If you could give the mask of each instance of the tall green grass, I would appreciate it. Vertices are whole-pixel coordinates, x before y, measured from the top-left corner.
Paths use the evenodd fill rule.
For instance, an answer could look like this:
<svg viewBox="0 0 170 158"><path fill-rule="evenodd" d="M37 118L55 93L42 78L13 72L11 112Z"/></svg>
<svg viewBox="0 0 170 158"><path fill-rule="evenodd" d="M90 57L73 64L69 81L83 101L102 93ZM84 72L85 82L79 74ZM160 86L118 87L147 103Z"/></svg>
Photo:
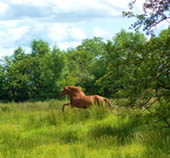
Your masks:
<svg viewBox="0 0 170 158"><path fill-rule="evenodd" d="M170 129L155 129L150 126L145 124L139 119L133 117L128 113L128 109L119 109L119 111L115 110L111 113L109 108L100 107L94 106L86 110L67 107L64 113L61 111L61 107L64 103L64 101L51 100L46 102L38 102L30 103L32 102L20 103L0 104L0 158L68 158L144 158L166 158L170 157Z"/></svg>

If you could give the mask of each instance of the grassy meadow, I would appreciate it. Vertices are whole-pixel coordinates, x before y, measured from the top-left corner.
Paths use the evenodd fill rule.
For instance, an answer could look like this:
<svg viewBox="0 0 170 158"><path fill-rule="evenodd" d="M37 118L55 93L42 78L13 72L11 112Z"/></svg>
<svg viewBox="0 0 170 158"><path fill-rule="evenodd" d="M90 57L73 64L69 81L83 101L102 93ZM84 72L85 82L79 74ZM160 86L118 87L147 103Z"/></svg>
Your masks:
<svg viewBox="0 0 170 158"><path fill-rule="evenodd" d="M114 111L110 112L109 108L98 107L94 106L87 110L81 109L72 109L66 106L64 114L61 110L61 107L64 103L64 101L52 100L51 101L41 102L33 102L0 104L0 158L170 158L170 129L157 129L148 124L144 123L141 118L135 117L129 114L128 109L119 108L119 110L114 109Z"/></svg>

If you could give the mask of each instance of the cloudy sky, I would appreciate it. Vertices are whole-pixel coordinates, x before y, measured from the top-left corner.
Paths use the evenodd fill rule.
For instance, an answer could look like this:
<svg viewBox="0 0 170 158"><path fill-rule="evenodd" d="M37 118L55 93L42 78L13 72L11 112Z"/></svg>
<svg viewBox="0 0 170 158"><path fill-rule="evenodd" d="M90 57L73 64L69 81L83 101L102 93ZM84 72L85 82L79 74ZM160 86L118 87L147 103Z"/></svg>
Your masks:
<svg viewBox="0 0 170 158"><path fill-rule="evenodd" d="M27 51L29 50L31 43L34 39L38 40L41 39L47 41L52 48L55 45L62 49L66 49L70 47L75 47L81 43L82 39L89 38L96 36L102 37L104 40L110 39L118 32L122 29L128 30L130 24L134 22L133 19L122 18L122 11L127 10L130 0L0 0L0 58L7 55L12 55L13 52L19 45ZM139 11L141 10L141 4L136 4L136 10Z"/></svg>

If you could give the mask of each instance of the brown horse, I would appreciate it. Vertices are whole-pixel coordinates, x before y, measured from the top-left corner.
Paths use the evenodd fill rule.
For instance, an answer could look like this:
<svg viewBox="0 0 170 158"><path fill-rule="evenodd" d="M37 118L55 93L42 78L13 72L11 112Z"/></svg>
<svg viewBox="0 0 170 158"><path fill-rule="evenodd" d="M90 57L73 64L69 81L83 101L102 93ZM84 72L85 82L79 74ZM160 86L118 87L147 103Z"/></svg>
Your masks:
<svg viewBox="0 0 170 158"><path fill-rule="evenodd" d="M61 92L61 96L68 95L70 96L70 103L67 103L63 105L62 110L64 113L64 109L66 105L71 105L71 107L85 108L85 109L94 104L100 105L106 103L110 106L111 110L113 107L113 106L108 99L107 99L103 97L98 95L86 96L82 90L78 87L72 86L65 86L63 91Z"/></svg>

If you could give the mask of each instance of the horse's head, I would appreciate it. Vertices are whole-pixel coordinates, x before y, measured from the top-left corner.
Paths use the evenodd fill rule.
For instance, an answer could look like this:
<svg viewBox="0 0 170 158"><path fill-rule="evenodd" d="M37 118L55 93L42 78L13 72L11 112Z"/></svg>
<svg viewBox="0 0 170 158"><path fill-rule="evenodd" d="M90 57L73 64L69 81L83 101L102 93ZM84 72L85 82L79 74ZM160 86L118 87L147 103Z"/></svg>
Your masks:
<svg viewBox="0 0 170 158"><path fill-rule="evenodd" d="M83 91L82 92L81 88L74 86L65 86L63 91L61 92L61 96L62 96L69 94L67 95L72 96L75 95L73 96L77 95L75 96L82 95L84 96L85 95Z"/></svg>
<svg viewBox="0 0 170 158"><path fill-rule="evenodd" d="M63 91L61 92L61 96L63 96L67 94L69 94L69 90L70 92L69 87L67 87L65 86Z"/></svg>

